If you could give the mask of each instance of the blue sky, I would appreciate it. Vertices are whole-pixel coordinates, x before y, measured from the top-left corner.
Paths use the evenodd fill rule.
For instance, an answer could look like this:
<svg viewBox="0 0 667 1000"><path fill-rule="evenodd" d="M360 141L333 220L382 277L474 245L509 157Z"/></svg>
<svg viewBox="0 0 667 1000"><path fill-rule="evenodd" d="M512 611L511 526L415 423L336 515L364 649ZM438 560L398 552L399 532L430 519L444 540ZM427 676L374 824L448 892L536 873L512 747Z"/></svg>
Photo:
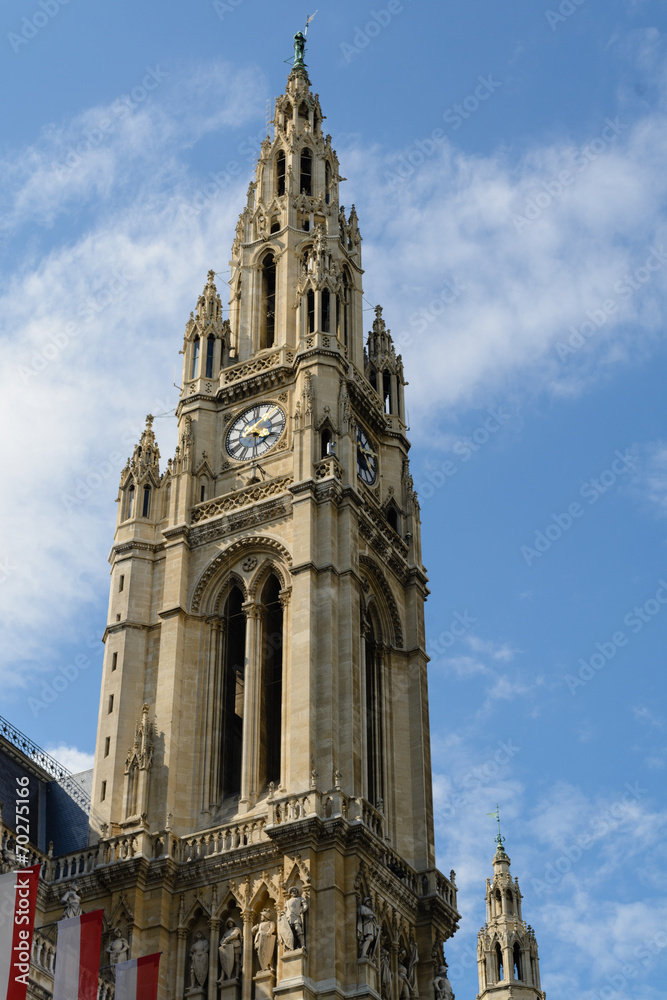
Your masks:
<svg viewBox="0 0 667 1000"><path fill-rule="evenodd" d="M661 0L427 3L420 0L365 5L321 0L306 56L345 177L342 200L357 207L362 230L368 326L379 301L406 363L414 477L422 499L424 557L432 591L427 610L439 866L456 869L463 922L446 951L458 1000L478 992L474 953L493 848L493 822L486 815L500 801L507 846L540 947L543 987L560 1000L658 1000L665 980L667 720L664 703L667 464L665 307L667 298L667 20ZM175 406L182 329L211 268L223 272L270 100L283 90L292 37L310 12L290 0L86 5L78 0L19 0L0 11L0 82L7 97L0 112L0 293L4 474L0 563L3 633L2 714L75 768L93 748L118 475L148 413L166 414ZM164 460L174 450L174 419L159 415L155 427ZM37 705L58 675L68 684L47 708Z"/></svg>

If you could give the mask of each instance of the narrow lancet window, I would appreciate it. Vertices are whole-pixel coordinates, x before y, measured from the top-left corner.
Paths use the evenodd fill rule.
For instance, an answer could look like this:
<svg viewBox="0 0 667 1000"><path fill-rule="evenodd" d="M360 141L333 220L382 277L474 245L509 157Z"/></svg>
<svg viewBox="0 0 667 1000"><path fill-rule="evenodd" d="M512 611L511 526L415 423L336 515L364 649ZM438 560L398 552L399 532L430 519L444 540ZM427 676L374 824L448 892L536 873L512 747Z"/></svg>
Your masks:
<svg viewBox="0 0 667 1000"><path fill-rule="evenodd" d="M331 296L329 290L325 288L322 290L321 297L322 321L321 330L326 333L330 332Z"/></svg>
<svg viewBox="0 0 667 1000"><path fill-rule="evenodd" d="M196 378L198 373L199 361L200 341L199 336L196 336L193 343L192 363L191 374L191 378Z"/></svg>
<svg viewBox="0 0 667 1000"><path fill-rule="evenodd" d="M308 147L302 151L300 159L300 192L309 196L312 194L312 154L310 149Z"/></svg>
<svg viewBox="0 0 667 1000"><path fill-rule="evenodd" d="M391 373L386 369L383 373L383 395L384 409L386 414L391 413Z"/></svg>
<svg viewBox="0 0 667 1000"><path fill-rule="evenodd" d="M143 490L143 496L142 517L148 518L150 511L151 490L150 486L146 485Z"/></svg>
<svg viewBox="0 0 667 1000"><path fill-rule="evenodd" d="M206 373L205 378L213 378L213 368L215 344L215 338L212 334L207 339L206 367L205 371Z"/></svg>
<svg viewBox="0 0 667 1000"><path fill-rule="evenodd" d="M270 254L263 260L261 277L262 289L260 344L260 349L269 348L274 346L275 334L276 267L274 255Z"/></svg>
<svg viewBox="0 0 667 1000"><path fill-rule="evenodd" d="M497 982L501 982L504 978L502 950L499 943L496 941L495 950L496 967L497 977Z"/></svg>
<svg viewBox="0 0 667 1000"><path fill-rule="evenodd" d="M283 610L279 595L280 583L273 574L268 580L262 592L263 617L261 691L262 718L260 750L260 776L264 785L272 782L279 785L281 776L282 671L283 641Z"/></svg>
<svg viewBox="0 0 667 1000"><path fill-rule="evenodd" d="M127 503L127 519L131 519L134 515L135 488L134 485L131 485L128 490Z"/></svg>
<svg viewBox="0 0 667 1000"><path fill-rule="evenodd" d="M382 808L384 800L383 769L383 738L382 685L381 666L377 653L376 638L371 624L368 629L365 641L366 718L367 774L368 799L375 808Z"/></svg>
<svg viewBox="0 0 667 1000"><path fill-rule="evenodd" d="M326 160L325 167L325 196L326 204L330 204L331 198L331 167L330 163Z"/></svg>
<svg viewBox="0 0 667 1000"><path fill-rule="evenodd" d="M522 971L521 952L518 943L515 943L513 949L513 963L514 979L518 981L523 981Z"/></svg>
<svg viewBox="0 0 667 1000"><path fill-rule="evenodd" d="M307 292L307 313L308 321L307 325L309 334L315 332L315 295L312 289Z"/></svg>
<svg viewBox="0 0 667 1000"><path fill-rule="evenodd" d="M281 196L285 194L286 160L285 154L282 150L278 152L276 159L276 187L277 195Z"/></svg>
<svg viewBox="0 0 667 1000"><path fill-rule="evenodd" d="M331 433L328 429L324 429L321 434L321 458L325 458L332 453L332 438Z"/></svg>
<svg viewBox="0 0 667 1000"><path fill-rule="evenodd" d="M243 610L243 596L238 587L233 587L225 604L223 650L222 715L221 738L221 770L222 796L238 795L241 787L241 769L243 734L246 622Z"/></svg>

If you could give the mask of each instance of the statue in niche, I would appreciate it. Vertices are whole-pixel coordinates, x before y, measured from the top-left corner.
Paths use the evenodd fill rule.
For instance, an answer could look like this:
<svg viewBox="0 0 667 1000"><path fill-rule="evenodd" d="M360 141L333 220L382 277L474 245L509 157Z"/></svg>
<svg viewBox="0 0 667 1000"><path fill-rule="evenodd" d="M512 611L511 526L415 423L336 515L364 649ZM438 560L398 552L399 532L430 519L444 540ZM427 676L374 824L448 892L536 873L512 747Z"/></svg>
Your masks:
<svg viewBox="0 0 667 1000"><path fill-rule="evenodd" d="M452 990L450 982L447 975L447 967L444 963L439 968L433 981L435 1000L455 1000L455 996Z"/></svg>
<svg viewBox="0 0 667 1000"><path fill-rule="evenodd" d="M399 1000L410 1000L418 995L417 990L416 968L418 960L417 946L414 943L409 959L406 949L402 948L399 953L398 964L398 994Z"/></svg>
<svg viewBox="0 0 667 1000"><path fill-rule="evenodd" d="M113 967L119 963L125 961L129 958L129 943L123 936L120 928L116 928L113 933L113 936L106 950L109 955L109 964Z"/></svg>
<svg viewBox="0 0 667 1000"><path fill-rule="evenodd" d="M375 951L380 929L379 925L372 906L372 901L370 897L365 897L358 906L357 921L357 934L359 949L359 958L373 958Z"/></svg>
<svg viewBox="0 0 667 1000"><path fill-rule="evenodd" d="M390 952L383 942L381 948L381 966L380 970L381 994L383 1000L391 1000L392 994L393 974L391 970Z"/></svg>
<svg viewBox="0 0 667 1000"><path fill-rule="evenodd" d="M274 956L276 940L276 925L271 919L269 910L265 908L261 911L259 923L251 928L254 936L254 945L260 966L261 971L271 970Z"/></svg>
<svg viewBox="0 0 667 1000"><path fill-rule="evenodd" d="M81 915L81 898L78 893L78 884L75 880L60 901L64 905L63 918L77 917Z"/></svg>
<svg viewBox="0 0 667 1000"><path fill-rule="evenodd" d="M225 931L221 939L219 947L219 955L222 972L219 982L220 986L226 980L239 979L241 974L243 939L242 929L229 917L225 923Z"/></svg>
<svg viewBox="0 0 667 1000"><path fill-rule="evenodd" d="M2 849L2 853L1 874L7 874L17 869L19 865L16 849L16 843L12 838L8 838Z"/></svg>
<svg viewBox="0 0 667 1000"><path fill-rule="evenodd" d="M209 943L204 937L201 931L197 931L192 945L190 951L190 988L204 987L208 976L209 952Z"/></svg>
<svg viewBox="0 0 667 1000"><path fill-rule="evenodd" d="M305 937L303 917L308 908L307 900L300 895L298 888L292 887L285 903L284 912L279 916L278 927L281 941L286 952L305 947Z"/></svg>

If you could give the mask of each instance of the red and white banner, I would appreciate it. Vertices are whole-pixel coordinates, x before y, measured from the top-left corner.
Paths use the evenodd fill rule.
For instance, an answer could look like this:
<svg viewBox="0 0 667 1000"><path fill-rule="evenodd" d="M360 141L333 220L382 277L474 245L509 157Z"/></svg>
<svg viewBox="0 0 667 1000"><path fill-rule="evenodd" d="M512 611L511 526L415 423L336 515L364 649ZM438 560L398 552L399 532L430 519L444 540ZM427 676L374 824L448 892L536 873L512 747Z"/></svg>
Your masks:
<svg viewBox="0 0 667 1000"><path fill-rule="evenodd" d="M104 910L97 910L74 917L67 918L58 922L58 931L53 1000L96 1000L97 996L103 915Z"/></svg>
<svg viewBox="0 0 667 1000"><path fill-rule="evenodd" d="M34 865L0 876L0 1000L25 1000L27 991L40 865Z"/></svg>
<svg viewBox="0 0 667 1000"><path fill-rule="evenodd" d="M157 1000L160 953L157 953L120 963L115 966L115 1000Z"/></svg>

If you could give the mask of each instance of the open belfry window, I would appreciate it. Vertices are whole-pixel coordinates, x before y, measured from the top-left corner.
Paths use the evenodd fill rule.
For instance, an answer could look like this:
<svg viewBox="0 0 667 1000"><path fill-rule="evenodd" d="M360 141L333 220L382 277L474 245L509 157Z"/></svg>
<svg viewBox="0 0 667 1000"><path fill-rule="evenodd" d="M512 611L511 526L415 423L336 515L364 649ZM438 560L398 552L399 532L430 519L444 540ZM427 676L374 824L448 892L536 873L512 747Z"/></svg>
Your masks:
<svg viewBox="0 0 667 1000"><path fill-rule="evenodd" d="M261 669L260 677L261 689L260 752L259 766L260 786L273 782L279 785L281 774L282 683L283 640L283 610L279 595L281 589L279 580L272 574L263 587L261 600L262 612Z"/></svg>
<svg viewBox="0 0 667 1000"><path fill-rule="evenodd" d="M372 621L367 621L366 631L364 639L365 655L365 704L366 726L366 775L368 800L375 808L382 808L384 797L383 766L383 710L382 673L376 637Z"/></svg>
<svg viewBox="0 0 667 1000"><path fill-rule="evenodd" d="M213 373L214 354L215 346L215 338L211 333L207 339L206 363L205 374L205 378L213 378Z"/></svg>
<svg viewBox="0 0 667 1000"><path fill-rule="evenodd" d="M277 155L276 160L276 192L279 197L285 194L286 163L286 159L284 151L280 150Z"/></svg>
<svg viewBox="0 0 667 1000"><path fill-rule="evenodd" d="M302 152L300 158L300 193L310 196L312 195L312 152L307 146Z"/></svg>
<svg viewBox="0 0 667 1000"><path fill-rule="evenodd" d="M276 270L275 256L268 254L263 260L261 270L261 317L259 349L271 348L274 344L275 338Z"/></svg>
<svg viewBox="0 0 667 1000"><path fill-rule="evenodd" d="M191 374L191 378L196 378L198 374L200 345L200 339L198 335L194 339L193 344Z"/></svg>
<svg viewBox="0 0 667 1000"><path fill-rule="evenodd" d="M238 795L241 788L241 770L243 739L246 629L246 619L243 609L243 596L239 588L233 586L225 603L222 666L222 689L221 750L221 773L222 795Z"/></svg>

